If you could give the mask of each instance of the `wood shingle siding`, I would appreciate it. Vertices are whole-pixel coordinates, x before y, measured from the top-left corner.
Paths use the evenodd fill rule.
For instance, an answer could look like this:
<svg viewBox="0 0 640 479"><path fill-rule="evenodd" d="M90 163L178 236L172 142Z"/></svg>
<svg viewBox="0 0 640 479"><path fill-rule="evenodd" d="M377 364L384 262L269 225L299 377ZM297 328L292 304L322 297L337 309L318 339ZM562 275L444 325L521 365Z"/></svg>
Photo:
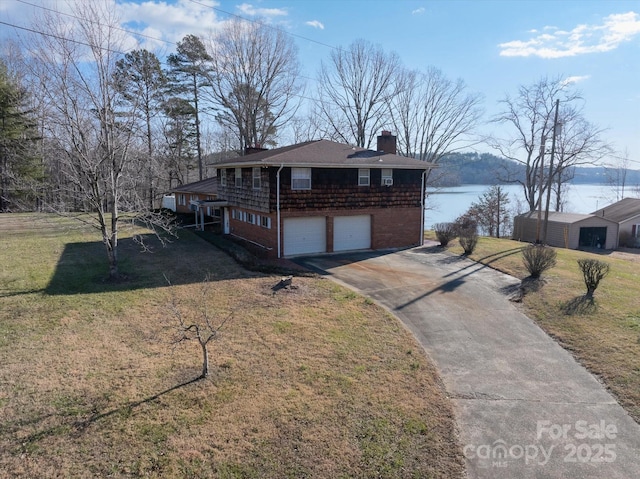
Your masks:
<svg viewBox="0 0 640 479"><path fill-rule="evenodd" d="M421 175L412 170L397 170L393 171L394 181L394 186L381 186L381 170L371 169L371 186L358 186L358 169L327 169L313 168L312 173L312 183L311 190L291 190L291 168L284 168L280 176L281 180L280 189L281 196L280 205L282 211L291 211L303 209L320 210L335 209L389 208L420 207ZM270 175L271 190L270 201L272 211L276 208L277 199L276 192L276 169Z"/></svg>

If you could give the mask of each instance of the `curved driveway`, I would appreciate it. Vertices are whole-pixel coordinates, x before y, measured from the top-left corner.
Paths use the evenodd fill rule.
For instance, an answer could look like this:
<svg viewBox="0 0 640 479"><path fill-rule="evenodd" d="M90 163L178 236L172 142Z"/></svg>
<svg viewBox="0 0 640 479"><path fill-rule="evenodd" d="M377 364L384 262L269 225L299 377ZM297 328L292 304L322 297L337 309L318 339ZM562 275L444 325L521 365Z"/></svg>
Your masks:
<svg viewBox="0 0 640 479"><path fill-rule="evenodd" d="M518 288L519 280L471 261L442 252L435 248L424 247L385 254L369 252L304 258L299 263L323 273L374 300L389 310L410 329L437 366L447 392L454 404L461 441L467 462L468 476L472 478L589 478L628 479L640 477L640 426L632 420L600 383L510 301L509 296Z"/></svg>

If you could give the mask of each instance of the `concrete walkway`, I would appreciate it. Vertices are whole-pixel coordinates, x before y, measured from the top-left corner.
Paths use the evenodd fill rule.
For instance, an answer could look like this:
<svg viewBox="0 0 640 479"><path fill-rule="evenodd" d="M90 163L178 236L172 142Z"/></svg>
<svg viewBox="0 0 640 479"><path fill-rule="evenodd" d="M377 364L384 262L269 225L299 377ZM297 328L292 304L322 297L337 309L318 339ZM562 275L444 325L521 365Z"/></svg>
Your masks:
<svg viewBox="0 0 640 479"><path fill-rule="evenodd" d="M301 264L321 272L374 300L389 310L410 329L437 366L455 409L469 477L493 479L508 478L592 478L625 479L640 478L640 426L632 420L600 383L508 299L519 283L516 279L465 259L440 252L434 248L425 247L386 254L364 253L313 257L300 260Z"/></svg>

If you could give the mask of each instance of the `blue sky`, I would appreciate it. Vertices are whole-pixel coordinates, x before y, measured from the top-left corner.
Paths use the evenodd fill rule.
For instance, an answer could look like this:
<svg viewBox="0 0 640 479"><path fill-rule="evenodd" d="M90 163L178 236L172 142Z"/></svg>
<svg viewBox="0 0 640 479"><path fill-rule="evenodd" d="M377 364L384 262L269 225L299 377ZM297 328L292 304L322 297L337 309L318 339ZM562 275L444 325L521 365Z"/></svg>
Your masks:
<svg viewBox="0 0 640 479"><path fill-rule="evenodd" d="M161 53L173 50L174 43L188 33L207 34L233 15L265 21L291 34L298 47L304 75L310 90L316 88L313 79L321 61L327 59L332 47L346 46L356 39L363 38L398 54L406 66L420 70L434 65L452 79L463 78L471 91L483 93L487 120L499 110L498 101L507 94L515 94L520 85L530 85L545 76L570 79L586 100L584 114L588 120L607 130L605 136L620 151L627 149L634 168L640 168L640 1L597 0L422 0L264 0L258 1L164 0L109 0L117 3L127 29L140 31L157 40L146 38L140 46ZM65 0L0 0L0 21L26 26L34 8L30 3L60 10L65 10ZM0 38L16 35L16 30L0 24ZM482 132L495 132L495 126L485 125ZM491 151L481 146L479 151Z"/></svg>

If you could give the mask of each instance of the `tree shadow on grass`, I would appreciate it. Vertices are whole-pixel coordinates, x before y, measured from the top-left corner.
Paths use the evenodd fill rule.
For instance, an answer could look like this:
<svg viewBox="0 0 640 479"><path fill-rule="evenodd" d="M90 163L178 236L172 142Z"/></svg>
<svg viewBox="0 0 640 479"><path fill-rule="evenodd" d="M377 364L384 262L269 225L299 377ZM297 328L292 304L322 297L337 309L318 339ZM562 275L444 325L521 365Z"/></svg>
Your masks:
<svg viewBox="0 0 640 479"><path fill-rule="evenodd" d="M565 303L561 307L561 311L566 315L588 315L594 313L597 309L597 304L593 298L588 297L585 295L581 295Z"/></svg>
<svg viewBox="0 0 640 479"><path fill-rule="evenodd" d="M230 259L223 251L190 233L186 233L178 240L163 246L155 236L149 235L143 237L146 246L151 252L143 250L138 242L130 238L121 239L118 246L120 279L116 281L108 280L108 262L104 245L101 241L92 242L70 243L65 245L50 281L43 292L49 295L69 295L125 291L169 286L165 277L169 278L172 285L199 283L205 275L214 280L246 278L250 274Z"/></svg>
<svg viewBox="0 0 640 479"><path fill-rule="evenodd" d="M129 412L138 407L151 402L171 392L182 388L205 379L205 377L201 375L183 383L176 385L158 393L138 401L131 402L119 408L116 408L106 412L93 414L92 416L84 420L76 422L74 425L77 431L82 432L92 424L117 414L123 414Z"/></svg>
<svg viewBox="0 0 640 479"><path fill-rule="evenodd" d="M205 379L201 376L195 378L169 388L158 393L138 401L130 402L120 407L102 413L96 412L86 419L77 421L70 423L63 423L48 427L33 433L25 437L20 440L20 448L25 451L44 438L67 434L78 435L83 433L93 424L104 419L117 415L124 416L129 416L133 410L143 405L154 401L167 394ZM55 414L48 414L26 422L21 420L17 423L21 428L28 424L35 425L57 415ZM1 427L6 431L12 429L6 424Z"/></svg>

